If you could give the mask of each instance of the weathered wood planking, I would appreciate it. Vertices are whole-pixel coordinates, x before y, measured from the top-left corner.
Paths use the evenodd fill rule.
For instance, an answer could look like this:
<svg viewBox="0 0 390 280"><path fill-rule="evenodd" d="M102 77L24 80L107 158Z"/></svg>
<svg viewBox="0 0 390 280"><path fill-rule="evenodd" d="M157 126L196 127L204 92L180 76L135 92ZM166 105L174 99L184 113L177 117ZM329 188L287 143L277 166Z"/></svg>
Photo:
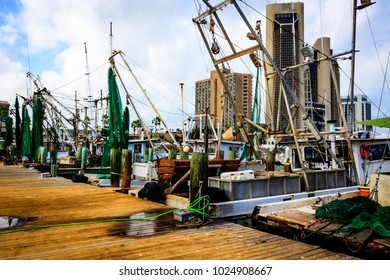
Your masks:
<svg viewBox="0 0 390 280"><path fill-rule="evenodd" d="M353 230L345 231L337 231L346 225L332 223L323 219L316 219L314 208L310 214L307 207L283 210L265 214L258 214L255 209L254 219L254 223L265 224L273 228L277 228L286 232L289 232L298 237L302 237L304 242L306 238L310 236L311 240L315 239L319 242L324 242L324 240L336 242L337 246L345 251L351 250L351 254L358 253L363 257L372 258L381 258L390 259L390 238L382 238L374 234L373 230L369 229L359 232L354 232Z"/></svg>
<svg viewBox="0 0 390 280"><path fill-rule="evenodd" d="M205 226L197 228L179 228L175 226L172 213L153 221L109 222L66 226L70 223L89 221L98 221L122 217L129 217L136 214L160 213L171 209L164 205L143 200L105 189L89 185L76 183L60 178L40 178L40 173L17 166L0 166L0 216L36 217L26 223L23 227L65 224L60 226L4 234L0 234L0 259L73 259L77 260L116 259L143 260L164 259L188 260L206 259L211 260L238 259L355 259L353 257L328 251L318 246L306 244L228 222L215 221Z"/></svg>

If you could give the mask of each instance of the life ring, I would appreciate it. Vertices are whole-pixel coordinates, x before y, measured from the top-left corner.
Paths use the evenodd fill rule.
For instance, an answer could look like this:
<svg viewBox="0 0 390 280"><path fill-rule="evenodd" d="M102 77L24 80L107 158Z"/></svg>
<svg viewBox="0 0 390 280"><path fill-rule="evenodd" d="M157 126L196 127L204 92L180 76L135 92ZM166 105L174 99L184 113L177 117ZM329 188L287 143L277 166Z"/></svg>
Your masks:
<svg viewBox="0 0 390 280"><path fill-rule="evenodd" d="M369 147L366 145L364 144L360 146L360 156L364 159L368 159L370 158L370 154Z"/></svg>

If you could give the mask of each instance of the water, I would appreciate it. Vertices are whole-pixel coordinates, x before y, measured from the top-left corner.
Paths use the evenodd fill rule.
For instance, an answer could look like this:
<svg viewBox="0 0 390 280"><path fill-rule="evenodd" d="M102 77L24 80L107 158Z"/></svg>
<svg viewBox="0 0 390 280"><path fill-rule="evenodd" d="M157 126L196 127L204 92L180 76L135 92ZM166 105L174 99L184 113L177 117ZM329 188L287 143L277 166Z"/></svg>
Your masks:
<svg viewBox="0 0 390 280"><path fill-rule="evenodd" d="M23 218L6 216L0 216L0 229L4 229L11 228L15 227L22 226L27 222L27 218Z"/></svg>
<svg viewBox="0 0 390 280"><path fill-rule="evenodd" d="M120 223L116 225L112 232L115 235L119 235L139 238L140 237L150 236L162 234L171 232L177 230L176 224L173 217L173 212L151 220L146 219L162 213L155 211L149 212L141 212L133 215L128 218L135 219Z"/></svg>

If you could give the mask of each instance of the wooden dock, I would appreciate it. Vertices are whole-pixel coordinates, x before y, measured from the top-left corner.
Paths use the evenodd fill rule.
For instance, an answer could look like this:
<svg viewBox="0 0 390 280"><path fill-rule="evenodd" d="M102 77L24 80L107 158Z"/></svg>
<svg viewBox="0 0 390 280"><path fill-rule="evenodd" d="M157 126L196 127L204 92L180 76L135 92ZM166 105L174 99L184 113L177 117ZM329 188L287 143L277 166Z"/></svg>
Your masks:
<svg viewBox="0 0 390 280"><path fill-rule="evenodd" d="M55 259L60 260L196 260L238 260L242 259L295 260L345 260L358 259L345 254L332 252L318 246L304 243L225 221L213 221L205 226L190 228L177 226L172 213L153 220L112 221L112 219L135 217L147 217L170 210L169 206L144 200L117 192L109 188L101 188L87 184L77 183L59 177L53 178L41 178L40 172L19 166L0 166L0 215L3 225L6 218L25 218L25 224L18 227L0 229L0 260L26 260L30 259L41 260Z"/></svg>

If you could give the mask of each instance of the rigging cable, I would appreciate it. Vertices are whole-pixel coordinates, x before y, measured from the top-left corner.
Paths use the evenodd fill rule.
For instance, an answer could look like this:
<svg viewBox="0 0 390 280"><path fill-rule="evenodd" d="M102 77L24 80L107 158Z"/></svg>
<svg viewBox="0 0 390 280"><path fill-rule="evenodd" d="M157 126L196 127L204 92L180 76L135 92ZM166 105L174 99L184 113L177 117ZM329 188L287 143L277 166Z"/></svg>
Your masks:
<svg viewBox="0 0 390 280"><path fill-rule="evenodd" d="M140 99L135 98L133 95L130 95L132 99L133 99L146 107L151 108L153 107L149 105L151 104L148 104ZM159 109L159 111L169 114L176 115L181 115L181 113L176 113L164 110ZM120 65L120 66L124 67L124 65L119 62L120 61L115 60L115 63ZM158 93L158 91L157 92L154 88L155 93L156 91L161 97L162 95ZM123 90L123 86L121 83L120 85ZM143 81L142 78L141 81ZM151 88L150 85L149 87Z"/></svg>
<svg viewBox="0 0 390 280"><path fill-rule="evenodd" d="M370 30L370 31L373 41L376 52L380 66L381 66L382 72L384 75L384 84L385 82L389 91L389 85L386 78L386 73L383 68L379 54L379 53L376 42L372 29L370 21L368 15L367 11L365 8L366 14L366 15L368 23ZM381 98L382 98L383 93L382 91ZM387 70L387 67L386 68Z"/></svg>
<svg viewBox="0 0 390 280"><path fill-rule="evenodd" d="M373 102L373 100L367 95L366 95L364 91L355 83L355 87L363 94L364 94L371 103L373 105L374 105L377 110L385 116L387 115ZM350 79L350 75L349 77L344 70L340 67L339 66L340 71L348 78Z"/></svg>
<svg viewBox="0 0 390 280"><path fill-rule="evenodd" d="M390 56L390 51L388 54L388 57L386 65L386 69L384 74L384 78L382 86L381 95L380 99L379 108L381 107L382 100L384 91L385 83L387 83L387 79L386 79L388 68ZM379 112L378 110L377 117L378 118L379 116Z"/></svg>
<svg viewBox="0 0 390 280"><path fill-rule="evenodd" d="M183 112L182 108L177 107L177 104L172 102L166 98L166 95L162 95L159 90L154 89L151 85L144 81L145 80L140 79L144 84L148 85L148 88L152 89L152 90L164 99L164 101L170 101L168 102L172 104L171 105L176 107L180 112L178 113L171 112L164 110L159 109L159 111L174 115L181 115ZM124 53L122 52L123 55L127 58L133 62L144 71L155 79L164 86L177 95L178 94L177 90L175 90L167 84L165 83L152 73L146 69L144 68L138 63ZM126 69L127 69L127 67L121 63L117 61L115 62ZM194 105L192 102L185 98L186 102L187 102L193 105ZM144 103L140 101L138 101L148 107L152 107Z"/></svg>

